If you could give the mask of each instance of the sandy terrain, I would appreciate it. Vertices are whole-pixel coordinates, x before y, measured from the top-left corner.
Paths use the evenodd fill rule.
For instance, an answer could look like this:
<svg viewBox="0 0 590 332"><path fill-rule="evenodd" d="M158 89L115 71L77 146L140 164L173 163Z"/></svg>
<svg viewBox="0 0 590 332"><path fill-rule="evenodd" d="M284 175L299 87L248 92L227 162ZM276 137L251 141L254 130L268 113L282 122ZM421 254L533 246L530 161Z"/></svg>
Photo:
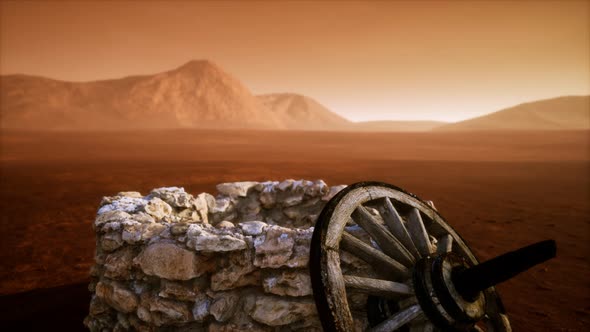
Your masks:
<svg viewBox="0 0 590 332"><path fill-rule="evenodd" d="M487 130L584 130L590 129L590 96L565 96L554 98L534 101L517 105L475 118L470 119L437 127L433 130L460 131Z"/></svg>
<svg viewBox="0 0 590 332"><path fill-rule="evenodd" d="M56 297L71 299L78 308L88 306L82 291L65 288L50 290L42 295L5 296L12 293L86 282L89 269L93 262L94 239L91 223L101 197L125 190L137 190L143 193L160 186L183 186L192 193L207 192L214 193L216 183L227 181L297 178L323 179L329 184L351 183L363 180L377 180L394 184L435 202L438 209L470 245L481 260L551 237L557 241L559 257L498 286L515 331L583 331L590 328L590 259L590 132L418 133L352 133L233 131L155 131L150 132L74 133L48 133L2 132L1 137L0 209L1 213L0 265L0 294L1 320L14 319L13 312L5 308L17 306L21 319L44 305L61 315L70 312L49 304Z"/></svg>

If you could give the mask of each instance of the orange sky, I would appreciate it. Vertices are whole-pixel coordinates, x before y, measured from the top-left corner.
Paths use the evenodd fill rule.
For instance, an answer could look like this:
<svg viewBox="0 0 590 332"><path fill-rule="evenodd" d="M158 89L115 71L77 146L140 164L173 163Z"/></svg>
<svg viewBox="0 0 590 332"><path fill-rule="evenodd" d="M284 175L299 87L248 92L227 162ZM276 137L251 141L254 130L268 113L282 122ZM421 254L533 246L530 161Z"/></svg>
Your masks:
<svg viewBox="0 0 590 332"><path fill-rule="evenodd" d="M429 119L455 121L487 113L522 102L562 95L590 94L590 1L492 2L443 1L410 3L402 2L248 2L115 2L97 3L81 2L5 2L1 4L0 37L0 74L24 73L78 81L114 78L134 74L146 74L172 69L191 59L209 58L240 79L255 93L280 92L297 92L313 97L334 111L352 120L393 119Z"/></svg>

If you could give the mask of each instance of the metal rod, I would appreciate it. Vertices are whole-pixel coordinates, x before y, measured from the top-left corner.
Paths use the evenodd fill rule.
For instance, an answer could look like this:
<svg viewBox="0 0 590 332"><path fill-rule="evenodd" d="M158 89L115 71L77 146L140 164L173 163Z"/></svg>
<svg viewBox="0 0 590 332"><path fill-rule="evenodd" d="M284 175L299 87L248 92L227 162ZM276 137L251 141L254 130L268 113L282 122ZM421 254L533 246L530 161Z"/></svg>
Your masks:
<svg viewBox="0 0 590 332"><path fill-rule="evenodd" d="M467 269L454 271L452 277L454 286L463 297L468 300L474 300L478 293L490 287L505 281L527 270L536 265L546 261L556 256L556 244L554 240L545 240L502 255Z"/></svg>

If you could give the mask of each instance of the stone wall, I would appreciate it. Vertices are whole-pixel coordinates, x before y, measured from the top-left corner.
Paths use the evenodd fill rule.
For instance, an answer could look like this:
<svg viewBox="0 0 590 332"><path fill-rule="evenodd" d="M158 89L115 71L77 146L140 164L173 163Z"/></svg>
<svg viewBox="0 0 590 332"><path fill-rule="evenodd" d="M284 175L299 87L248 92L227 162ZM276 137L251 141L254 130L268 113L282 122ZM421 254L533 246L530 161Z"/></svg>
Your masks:
<svg viewBox="0 0 590 332"><path fill-rule="evenodd" d="M155 189L146 197L137 192L124 192L102 199L93 227L96 233L96 263L91 272L92 280L89 289L93 292L89 314L84 323L92 331L112 330L167 331L273 331L322 330L313 299L308 269L309 249L314 224L325 203L345 186L328 187L323 181L288 180L281 182L244 182L219 184L217 197L204 193L194 196L177 187ZM353 269L360 266L351 255L350 262L343 256L343 269ZM352 307L357 304L362 307L367 299L349 298ZM359 325L366 325L366 319L357 317Z"/></svg>

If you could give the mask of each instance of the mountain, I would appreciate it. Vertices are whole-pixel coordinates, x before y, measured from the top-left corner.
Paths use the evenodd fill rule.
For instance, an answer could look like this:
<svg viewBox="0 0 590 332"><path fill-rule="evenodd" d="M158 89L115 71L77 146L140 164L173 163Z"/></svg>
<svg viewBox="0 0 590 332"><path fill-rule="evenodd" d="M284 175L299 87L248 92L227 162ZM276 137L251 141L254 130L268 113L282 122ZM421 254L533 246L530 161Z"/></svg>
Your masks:
<svg viewBox="0 0 590 332"><path fill-rule="evenodd" d="M565 96L556 98L536 101L522 104L479 117L435 128L435 130L456 131L499 130L569 130L590 129L590 96Z"/></svg>
<svg viewBox="0 0 590 332"><path fill-rule="evenodd" d="M12 75L0 76L0 129L64 129L85 130L180 128L235 128L366 131L493 130L537 130L590 129L590 96L568 96L522 104L477 118L450 124L432 121L375 121L354 123L334 113L313 99L306 96L290 93L280 93L255 96L237 79L209 60L194 60L172 70L151 75L133 76L116 79L86 82L69 82L28 75Z"/></svg>
<svg viewBox="0 0 590 332"><path fill-rule="evenodd" d="M289 129L312 130L340 130L350 127L352 123L346 119L334 113L313 99L305 96L291 93L278 93L274 94L259 95L258 99L281 120L284 126Z"/></svg>
<svg viewBox="0 0 590 332"><path fill-rule="evenodd" d="M203 60L189 62L173 70L153 75L135 76L118 79L89 82L68 82L39 77L23 75L7 75L0 78L0 103L2 119L2 128L48 129L108 129L205 127L206 128L261 128L284 129L283 122L272 113L239 81L210 61Z"/></svg>
<svg viewBox="0 0 590 332"><path fill-rule="evenodd" d="M436 128L447 124L446 122L430 121L368 121L366 122L360 122L354 123L354 130L363 131L377 131L386 132L390 131L399 132L417 132L430 131Z"/></svg>

